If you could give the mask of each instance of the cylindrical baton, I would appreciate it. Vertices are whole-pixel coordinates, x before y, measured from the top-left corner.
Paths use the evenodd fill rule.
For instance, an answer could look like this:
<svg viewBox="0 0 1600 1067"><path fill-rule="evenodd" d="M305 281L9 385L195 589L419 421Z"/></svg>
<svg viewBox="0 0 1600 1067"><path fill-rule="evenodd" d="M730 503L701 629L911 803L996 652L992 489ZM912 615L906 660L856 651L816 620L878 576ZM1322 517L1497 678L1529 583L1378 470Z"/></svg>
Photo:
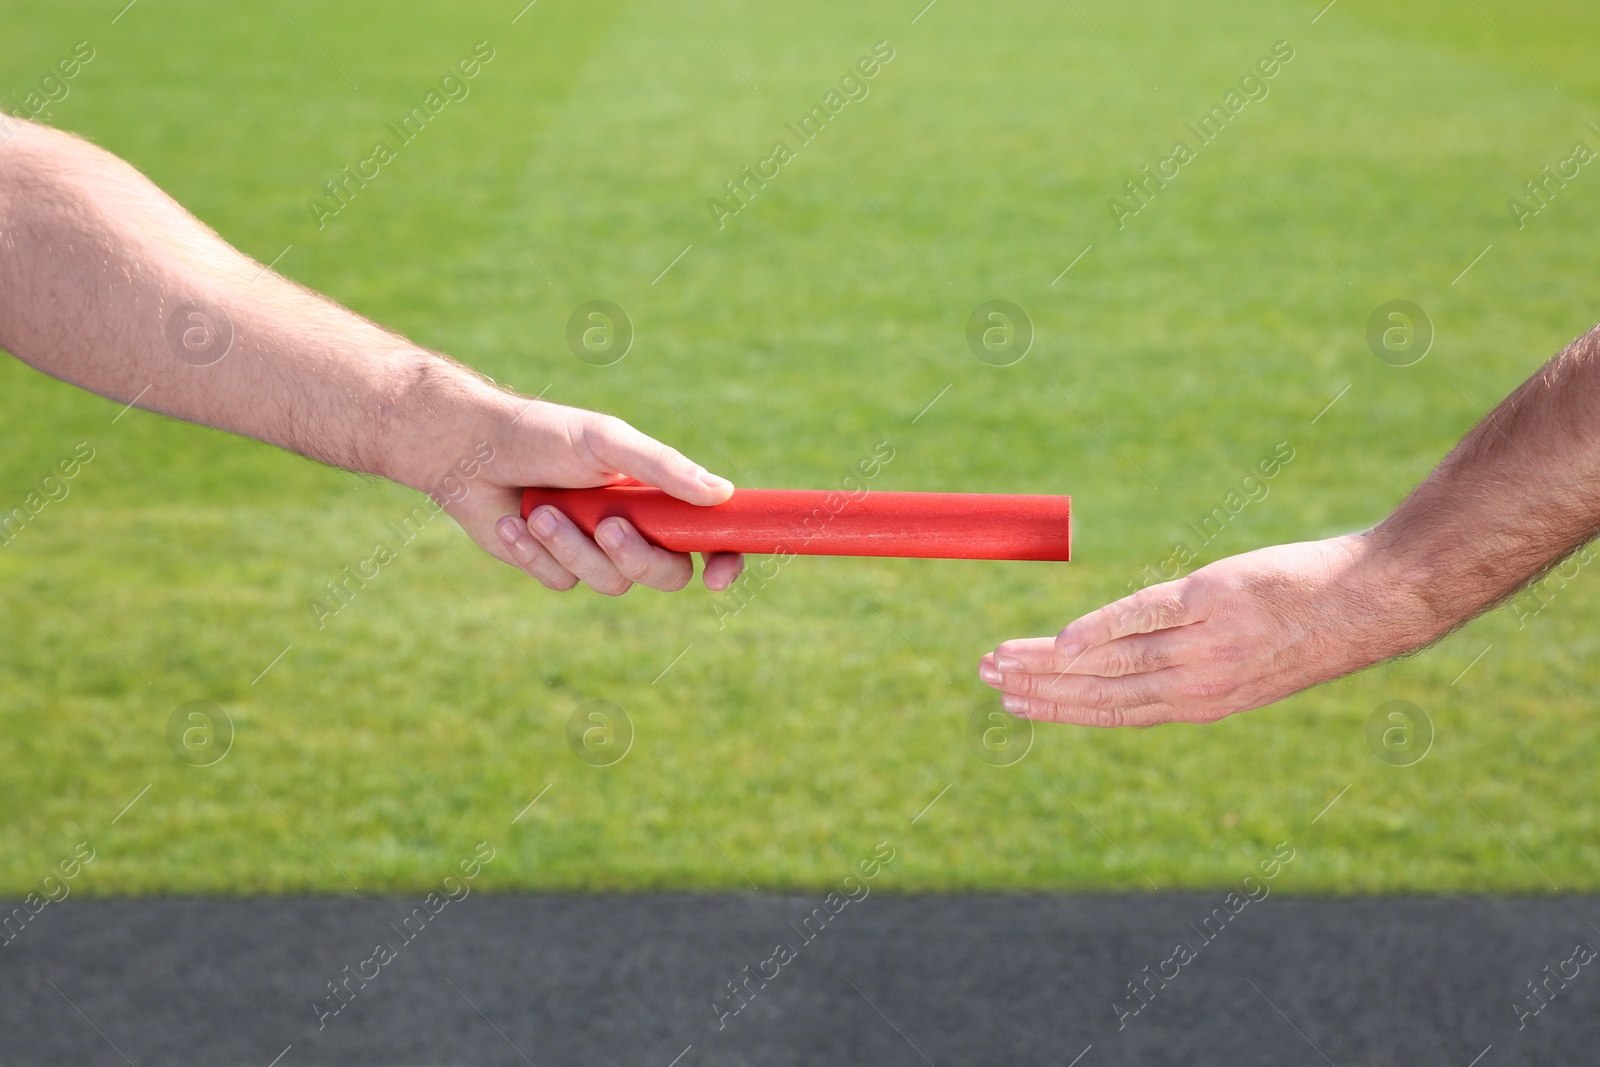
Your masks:
<svg viewBox="0 0 1600 1067"><path fill-rule="evenodd" d="M590 536L603 518L624 517L650 542L671 551L963 559L1067 561L1070 557L1070 500L1069 496L856 491L736 489L729 501L709 507L686 503L650 486L628 485L585 489L524 489L522 517L543 505L554 506Z"/></svg>

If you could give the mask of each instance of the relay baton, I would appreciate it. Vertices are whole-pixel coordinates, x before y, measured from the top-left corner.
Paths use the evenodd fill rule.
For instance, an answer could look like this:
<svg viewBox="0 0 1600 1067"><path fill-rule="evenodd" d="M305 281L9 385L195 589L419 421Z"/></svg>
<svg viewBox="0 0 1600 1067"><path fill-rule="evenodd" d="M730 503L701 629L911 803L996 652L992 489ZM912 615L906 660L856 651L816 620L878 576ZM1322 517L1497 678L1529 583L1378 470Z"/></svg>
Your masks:
<svg viewBox="0 0 1600 1067"><path fill-rule="evenodd" d="M681 501L658 489L634 484L585 489L524 489L521 512L524 520L537 508L548 504L563 513L588 536L607 517L625 518L647 541L673 552L776 554L961 559L1061 561L1070 560L1070 500L1069 496L824 490L738 489L722 505L700 506Z"/></svg>

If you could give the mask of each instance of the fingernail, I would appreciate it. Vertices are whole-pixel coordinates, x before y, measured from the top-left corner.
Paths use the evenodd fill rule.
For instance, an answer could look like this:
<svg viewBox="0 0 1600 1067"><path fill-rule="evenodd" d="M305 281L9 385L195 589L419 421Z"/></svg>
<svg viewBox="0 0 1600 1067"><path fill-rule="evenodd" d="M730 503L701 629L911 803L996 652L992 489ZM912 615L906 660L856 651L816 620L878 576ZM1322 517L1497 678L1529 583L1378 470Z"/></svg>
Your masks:
<svg viewBox="0 0 1600 1067"><path fill-rule="evenodd" d="M1013 656L1008 655L996 656L995 663L1001 672L1007 672L1019 671L1023 670L1023 663Z"/></svg>
<svg viewBox="0 0 1600 1067"><path fill-rule="evenodd" d="M725 488L731 487L732 483L727 479L705 470L701 469L699 476L699 481L704 485L710 488L719 490Z"/></svg>
<svg viewBox="0 0 1600 1067"><path fill-rule="evenodd" d="M1063 645L1057 646L1057 652L1058 656L1070 659L1081 655L1086 650L1081 643L1073 642Z"/></svg>
<svg viewBox="0 0 1600 1067"><path fill-rule="evenodd" d="M534 531L541 537L550 537L557 531L558 524L552 511L546 509L539 512L534 519L532 525Z"/></svg>
<svg viewBox="0 0 1600 1067"><path fill-rule="evenodd" d="M614 549L621 546L624 540L624 534L620 522L610 522L602 525L597 532L597 538L603 547Z"/></svg>
<svg viewBox="0 0 1600 1067"><path fill-rule="evenodd" d="M1002 680L1001 673L991 662L980 662L979 670L980 678L986 683L993 686L1001 684Z"/></svg>
<svg viewBox="0 0 1600 1067"><path fill-rule="evenodd" d="M503 543L509 547L515 547L518 540L518 520L510 516L506 516L497 523L496 528L497 535Z"/></svg>
<svg viewBox="0 0 1600 1067"><path fill-rule="evenodd" d="M1026 700L1022 697L1008 694L1002 697L1002 705L1006 711L1014 715L1021 716L1026 710Z"/></svg>

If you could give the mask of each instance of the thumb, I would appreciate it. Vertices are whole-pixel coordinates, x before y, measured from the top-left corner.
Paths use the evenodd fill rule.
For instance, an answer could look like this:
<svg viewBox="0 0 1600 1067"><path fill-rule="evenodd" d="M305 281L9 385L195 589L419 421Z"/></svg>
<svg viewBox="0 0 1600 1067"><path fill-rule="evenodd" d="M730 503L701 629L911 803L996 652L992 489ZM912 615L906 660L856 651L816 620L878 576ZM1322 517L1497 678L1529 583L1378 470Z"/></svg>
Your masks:
<svg viewBox="0 0 1600 1067"><path fill-rule="evenodd" d="M650 437L623 421L612 419L600 424L590 424L585 427L586 444L594 458L608 468L645 484L657 487L675 497L697 505L712 505L724 502L733 494L734 486L729 480L713 474L669 446Z"/></svg>

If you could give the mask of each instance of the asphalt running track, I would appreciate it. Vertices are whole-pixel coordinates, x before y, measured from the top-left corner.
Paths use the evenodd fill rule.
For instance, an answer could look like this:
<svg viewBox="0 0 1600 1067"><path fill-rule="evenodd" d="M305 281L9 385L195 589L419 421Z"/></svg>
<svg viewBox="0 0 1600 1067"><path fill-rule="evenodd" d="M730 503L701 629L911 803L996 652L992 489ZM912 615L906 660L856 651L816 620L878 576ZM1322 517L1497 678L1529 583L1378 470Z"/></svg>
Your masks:
<svg viewBox="0 0 1600 1067"><path fill-rule="evenodd" d="M1295 900L1274 896L1207 924L1223 893L1109 898L976 897L898 898L877 893L804 924L823 898L754 896L498 897L478 893L405 927L414 899L67 901L46 907L0 950L0 1065L252 1065L628 1065L632 1067L821 1064L1275 1065L1547 1065L1600 1063L1600 962L1579 944L1600 947L1600 898ZM352 992L335 1000L325 984L336 979ZM1188 945L1193 958L1175 961L1176 943ZM1554 993L1533 1001L1527 982Z"/></svg>

